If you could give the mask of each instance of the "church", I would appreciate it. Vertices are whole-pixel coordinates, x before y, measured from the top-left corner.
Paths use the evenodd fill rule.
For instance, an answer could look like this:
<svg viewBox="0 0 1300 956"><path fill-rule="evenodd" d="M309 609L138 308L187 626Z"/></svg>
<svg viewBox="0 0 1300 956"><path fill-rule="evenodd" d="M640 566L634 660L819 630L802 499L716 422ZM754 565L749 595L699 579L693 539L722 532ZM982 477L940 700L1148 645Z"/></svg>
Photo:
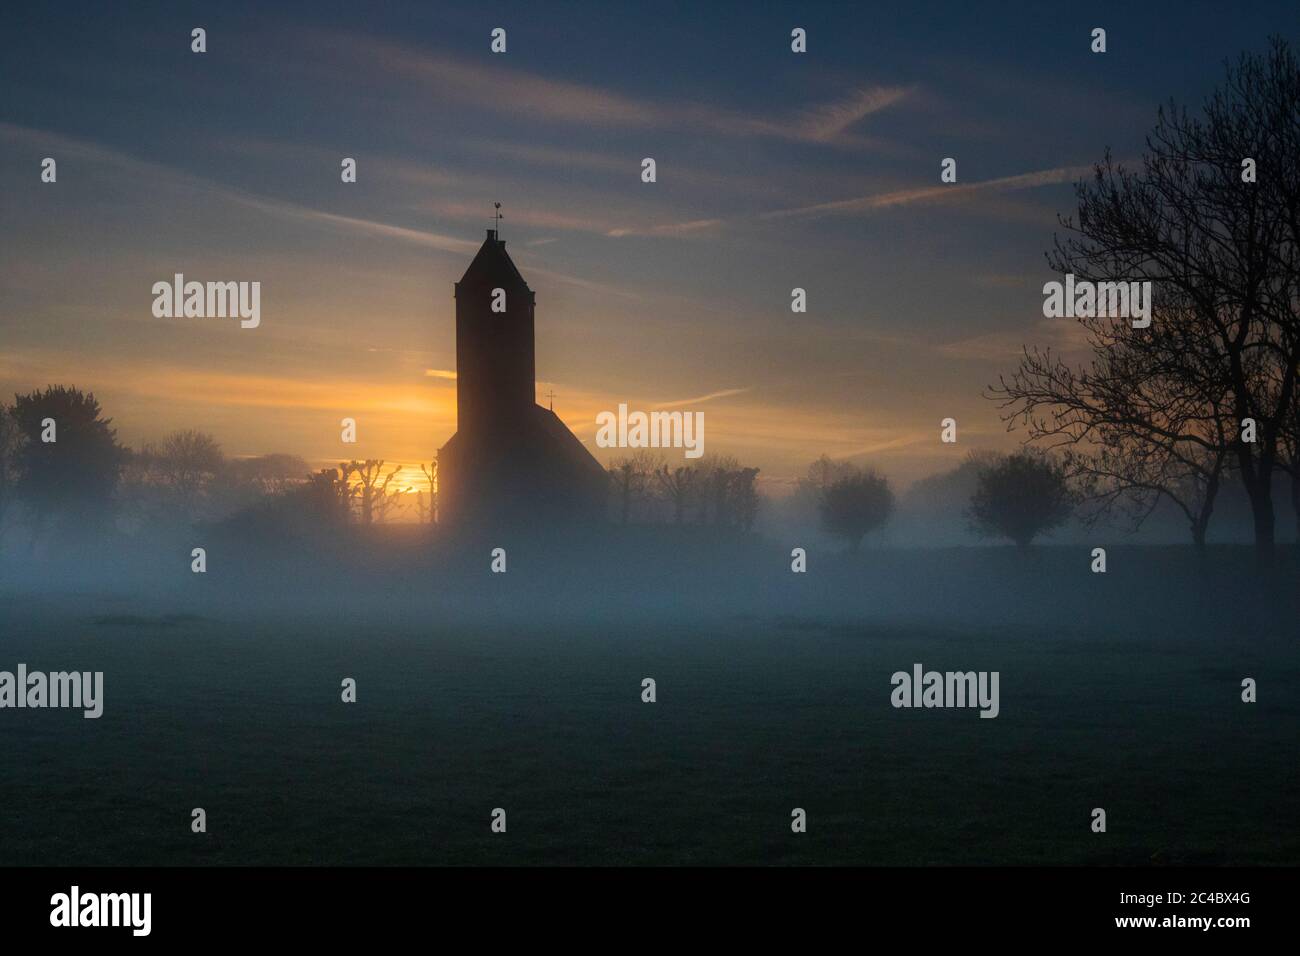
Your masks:
<svg viewBox="0 0 1300 956"><path fill-rule="evenodd" d="M455 288L457 401L457 431L438 452L438 523L456 527L520 529L548 525L589 525L604 519L608 478L604 469L552 410L535 402L535 296L506 251L497 229L488 229L485 240Z"/></svg>

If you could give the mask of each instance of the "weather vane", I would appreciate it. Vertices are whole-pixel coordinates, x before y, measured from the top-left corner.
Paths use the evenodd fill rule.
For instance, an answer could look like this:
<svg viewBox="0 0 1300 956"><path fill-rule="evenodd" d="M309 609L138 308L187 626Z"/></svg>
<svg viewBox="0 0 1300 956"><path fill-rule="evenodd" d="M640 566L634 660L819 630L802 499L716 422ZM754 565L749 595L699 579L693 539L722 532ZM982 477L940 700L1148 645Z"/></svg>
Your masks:
<svg viewBox="0 0 1300 956"><path fill-rule="evenodd" d="M495 214L494 212L495 225L495 229L499 234L499 228L500 220L503 218L500 212L501 204L500 202L494 202Z"/></svg>

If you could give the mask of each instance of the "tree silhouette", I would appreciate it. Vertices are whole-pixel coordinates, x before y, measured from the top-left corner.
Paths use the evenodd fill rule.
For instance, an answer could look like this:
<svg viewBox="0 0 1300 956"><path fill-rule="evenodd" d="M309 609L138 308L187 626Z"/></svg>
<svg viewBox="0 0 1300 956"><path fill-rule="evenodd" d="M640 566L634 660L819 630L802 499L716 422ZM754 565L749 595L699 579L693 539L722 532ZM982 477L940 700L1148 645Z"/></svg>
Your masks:
<svg viewBox="0 0 1300 956"><path fill-rule="evenodd" d="M1072 514L1073 502L1063 469L1044 454L1026 450L1005 457L985 467L981 474L970 503L969 514L974 530L984 536L1009 538L1021 549L1027 549L1034 538L1064 523Z"/></svg>
<svg viewBox="0 0 1300 956"><path fill-rule="evenodd" d="M400 465L394 466L390 472L384 474L385 461L381 459L368 459L364 461L353 460L339 465L343 482L359 500L361 521L365 527L383 521L394 503L393 493L388 489L392 480L400 470ZM353 474L358 478L354 486L349 479Z"/></svg>
<svg viewBox="0 0 1300 956"><path fill-rule="evenodd" d="M417 503L421 523L427 522L435 525L438 520L437 504L438 472L438 463L436 459L427 465L420 463L420 469L429 486L429 496L427 509L422 491L417 493Z"/></svg>
<svg viewBox="0 0 1300 956"><path fill-rule="evenodd" d="M224 468L225 459L219 445L211 435L192 429L171 432L155 445L146 445L141 454L162 483L174 490L179 506L188 518L195 515L199 499Z"/></svg>
<svg viewBox="0 0 1300 956"><path fill-rule="evenodd" d="M306 480L310 470L305 460L296 455L281 453L272 453L255 457L227 460L225 467L225 474L229 481L236 486L249 487L264 495L273 495L282 493Z"/></svg>
<svg viewBox="0 0 1300 956"><path fill-rule="evenodd" d="M1263 56L1244 55L1227 69L1226 80L1197 117L1174 105L1160 110L1139 171L1126 170L1107 154L1090 181L1077 185L1078 217L1060 220L1067 234L1048 258L1053 268L1090 281L1151 281L1158 309L1148 330L1085 320L1095 358L1092 368L1076 371L1049 354L1028 351L1018 373L993 391L1038 439L1076 445L1071 462L1121 491L1170 496L1189 515L1195 539L1202 541L1222 466L1234 464L1251 504L1258 562L1272 562L1274 537L1273 475L1293 412L1300 354L1300 66L1286 41L1277 38ZM1255 421L1255 440L1245 440L1245 420Z"/></svg>
<svg viewBox="0 0 1300 956"><path fill-rule="evenodd" d="M654 487L652 481L660 462L659 455L647 449L640 449L629 456L613 460L607 468L614 493L614 504L618 511L619 524L628 525L637 505L644 503Z"/></svg>
<svg viewBox="0 0 1300 956"><path fill-rule="evenodd" d="M872 469L860 470L854 467L852 473L834 479L823 492L818 505L824 531L845 540L853 553L858 553L862 539L866 534L883 526L893 512L894 496L887 479Z"/></svg>
<svg viewBox="0 0 1300 956"><path fill-rule="evenodd" d="M727 497L726 519L728 524L732 524L746 532L751 531L758 514L760 500L756 485L756 479L759 472L759 468L745 467L733 471L730 476Z"/></svg>
<svg viewBox="0 0 1300 956"><path fill-rule="evenodd" d="M695 481L698 476L696 469L686 466L678 466L672 469L666 462L653 474L661 494L671 506L674 524L679 525L683 523L686 507L694 493Z"/></svg>
<svg viewBox="0 0 1300 956"><path fill-rule="evenodd" d="M0 404L0 543L2 543L15 500L16 485L19 474L20 457L23 449L24 437L17 422L8 406Z"/></svg>
<svg viewBox="0 0 1300 956"><path fill-rule="evenodd" d="M16 396L12 413L25 440L18 457L19 475L15 493L33 509L34 542L51 518L61 517L87 528L102 525L108 518L125 454L108 419L101 418L101 409L93 394L63 386L49 386L44 390ZM49 421L53 421L53 441L41 440Z"/></svg>

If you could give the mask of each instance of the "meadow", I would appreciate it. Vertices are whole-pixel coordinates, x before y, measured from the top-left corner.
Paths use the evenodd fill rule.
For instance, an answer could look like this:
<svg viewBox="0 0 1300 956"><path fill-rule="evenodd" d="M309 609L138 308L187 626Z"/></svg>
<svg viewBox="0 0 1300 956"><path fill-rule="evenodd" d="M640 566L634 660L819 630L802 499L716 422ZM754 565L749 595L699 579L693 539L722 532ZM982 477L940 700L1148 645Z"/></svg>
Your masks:
<svg viewBox="0 0 1300 956"><path fill-rule="evenodd" d="M807 575L790 574L787 548L753 540L727 551L664 546L676 563L642 549L640 560L559 566L516 548L508 575L436 567L411 543L379 549L363 570L242 566L239 575L166 579L134 569L55 586L38 568L10 572L0 589L0 666L104 671L105 710L97 721L73 711L0 711L0 865L417 864L862 864L1298 864L1300 687L1291 558L1266 582L1251 570L1249 549L1223 548L1198 561L1188 548L1113 548L1107 575L1090 575L1086 549L1041 547L1028 557L1007 549L869 550L856 558L812 551ZM898 710L890 706L890 674L913 666L1001 672L1001 711L995 720L968 710ZM1241 702L1241 678L1258 681L1258 703ZM208 833L190 832L193 807L207 810ZM357 680L357 703L340 702L342 678ZM1090 831L1092 808L1107 810L1107 833ZM489 831L491 811L507 810L507 833ZM807 833L790 832L794 807L807 810ZM655 678L657 702L641 702L642 678Z"/></svg>

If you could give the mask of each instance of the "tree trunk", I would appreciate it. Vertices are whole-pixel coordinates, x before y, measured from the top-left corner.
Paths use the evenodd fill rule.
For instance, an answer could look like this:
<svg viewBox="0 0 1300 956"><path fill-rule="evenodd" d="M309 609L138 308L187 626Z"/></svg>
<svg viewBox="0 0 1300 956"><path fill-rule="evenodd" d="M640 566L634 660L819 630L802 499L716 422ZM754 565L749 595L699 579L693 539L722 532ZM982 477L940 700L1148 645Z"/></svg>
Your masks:
<svg viewBox="0 0 1300 956"><path fill-rule="evenodd" d="M1274 510L1269 490L1265 488L1258 492L1249 488L1254 522L1256 561L1257 567L1262 570L1271 568L1274 561L1274 548L1275 534Z"/></svg>
<svg viewBox="0 0 1300 956"><path fill-rule="evenodd" d="M1296 533L1295 537L1297 548L1300 548L1300 462L1292 467L1293 469L1291 476L1291 497L1296 526Z"/></svg>
<svg viewBox="0 0 1300 956"><path fill-rule="evenodd" d="M1271 494L1272 472L1273 462L1270 455L1264 454L1258 463L1253 460L1244 442L1239 442L1239 462L1241 469L1242 482L1248 495L1252 511L1255 540L1256 566L1261 570L1271 568L1274 560L1274 511Z"/></svg>

